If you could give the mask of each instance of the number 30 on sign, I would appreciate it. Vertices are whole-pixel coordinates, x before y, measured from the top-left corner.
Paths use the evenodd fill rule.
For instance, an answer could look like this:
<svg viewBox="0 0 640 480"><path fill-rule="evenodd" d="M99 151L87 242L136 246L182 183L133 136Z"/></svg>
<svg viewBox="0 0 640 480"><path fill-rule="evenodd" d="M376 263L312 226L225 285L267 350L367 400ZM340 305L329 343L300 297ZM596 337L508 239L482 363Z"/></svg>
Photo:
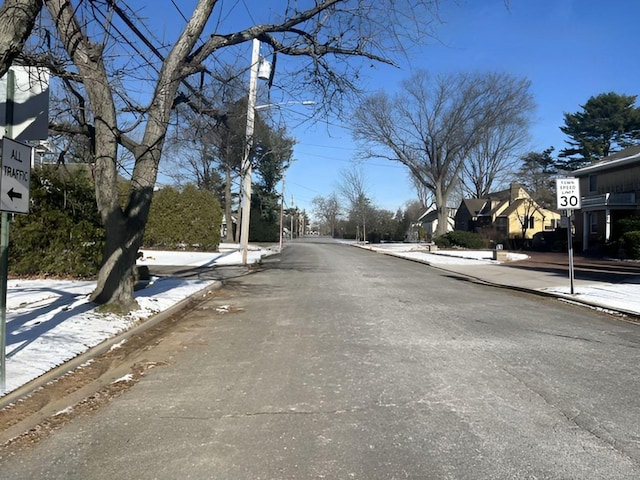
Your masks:
<svg viewBox="0 0 640 480"><path fill-rule="evenodd" d="M579 183L579 179L575 178L560 178L556 180L557 206L558 209L572 210L581 208L581 200Z"/></svg>

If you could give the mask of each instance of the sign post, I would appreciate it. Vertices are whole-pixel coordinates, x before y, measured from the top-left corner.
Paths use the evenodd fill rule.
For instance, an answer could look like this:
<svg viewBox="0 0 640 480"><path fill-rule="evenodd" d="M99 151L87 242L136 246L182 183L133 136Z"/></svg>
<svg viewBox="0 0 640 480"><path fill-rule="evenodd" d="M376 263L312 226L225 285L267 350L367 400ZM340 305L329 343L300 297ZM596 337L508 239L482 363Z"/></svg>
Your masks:
<svg viewBox="0 0 640 480"><path fill-rule="evenodd" d="M560 210L565 210L567 219L567 233L568 247L569 265L570 293L574 295L574 266L573 262L572 217L573 209L581 209L581 201L579 179L571 177L572 178L562 178L556 179L557 207Z"/></svg>
<svg viewBox="0 0 640 480"><path fill-rule="evenodd" d="M0 86L6 89L6 102L0 104L0 124L4 122L0 168L0 308L0 388L3 394L6 390L6 304L8 275L9 213L29 213L29 185L31 170L32 148L12 139L16 137L16 125L24 125L24 132L21 127L17 128L21 134L21 140L31 140L46 138L46 124L48 117L48 73L45 74L46 80L43 84L40 77L33 82L31 69L26 71L27 88L18 88L18 77L24 77L20 68L18 74L12 66L5 77L0 78ZM30 105L38 104L39 113L35 114L23 105L34 96L40 97ZM33 131L28 128L36 117L44 120L39 122L40 127ZM47 102L41 105L43 98Z"/></svg>

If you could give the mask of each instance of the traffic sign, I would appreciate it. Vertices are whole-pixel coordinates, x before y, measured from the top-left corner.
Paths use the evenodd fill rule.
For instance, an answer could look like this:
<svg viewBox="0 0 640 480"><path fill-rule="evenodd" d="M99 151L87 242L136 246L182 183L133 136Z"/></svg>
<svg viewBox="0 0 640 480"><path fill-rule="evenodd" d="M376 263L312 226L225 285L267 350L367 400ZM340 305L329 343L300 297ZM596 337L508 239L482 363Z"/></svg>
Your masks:
<svg viewBox="0 0 640 480"><path fill-rule="evenodd" d="M579 179L575 178L556 178L557 208L560 210L572 210L581 208L581 201Z"/></svg>
<svg viewBox="0 0 640 480"><path fill-rule="evenodd" d="M29 207L31 163L32 148L9 138L3 136L2 143L2 158L0 180L0 210L15 213L29 213Z"/></svg>

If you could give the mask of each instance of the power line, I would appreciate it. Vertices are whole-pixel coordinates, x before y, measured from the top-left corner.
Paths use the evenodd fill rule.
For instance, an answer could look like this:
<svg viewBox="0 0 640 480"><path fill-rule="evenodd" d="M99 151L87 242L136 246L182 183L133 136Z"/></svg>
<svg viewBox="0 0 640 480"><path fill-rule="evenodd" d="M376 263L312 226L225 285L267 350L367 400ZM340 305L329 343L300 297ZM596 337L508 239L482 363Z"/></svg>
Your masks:
<svg viewBox="0 0 640 480"><path fill-rule="evenodd" d="M241 0L250 19L253 24L256 24L256 22L253 17L251 11L248 7L245 0Z"/></svg>
<svg viewBox="0 0 640 480"><path fill-rule="evenodd" d="M188 20L179 7L174 0L171 0L171 2L175 8L186 23Z"/></svg>

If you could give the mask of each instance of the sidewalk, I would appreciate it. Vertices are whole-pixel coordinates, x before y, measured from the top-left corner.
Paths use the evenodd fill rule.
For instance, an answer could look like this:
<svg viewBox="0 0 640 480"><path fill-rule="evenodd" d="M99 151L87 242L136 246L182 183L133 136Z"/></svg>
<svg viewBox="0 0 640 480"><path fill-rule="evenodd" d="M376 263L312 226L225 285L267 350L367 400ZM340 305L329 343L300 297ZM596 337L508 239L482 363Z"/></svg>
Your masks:
<svg viewBox="0 0 640 480"><path fill-rule="evenodd" d="M567 253L530 252L509 254L507 261L501 262L493 261L493 251L440 250L435 252L427 252L425 248L415 244L409 244L405 246L382 244L380 245L358 245L377 252L409 259L473 279L486 284L549 296L576 303L628 317L634 321L640 321L640 262L586 257L582 255L574 255L574 288L572 294L569 274L569 258ZM453 261L443 260L447 257L453 257L460 260Z"/></svg>

